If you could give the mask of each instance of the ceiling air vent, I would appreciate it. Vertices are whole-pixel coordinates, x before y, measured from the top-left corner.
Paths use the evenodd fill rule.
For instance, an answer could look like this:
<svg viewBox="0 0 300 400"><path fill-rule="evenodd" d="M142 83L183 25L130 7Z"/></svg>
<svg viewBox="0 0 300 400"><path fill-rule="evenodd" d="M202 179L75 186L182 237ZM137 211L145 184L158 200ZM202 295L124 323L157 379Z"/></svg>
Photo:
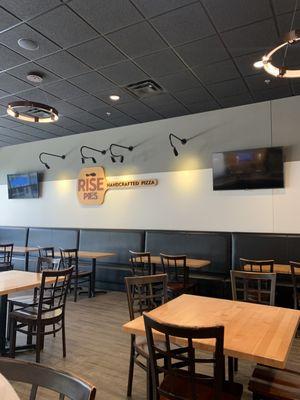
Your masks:
<svg viewBox="0 0 300 400"><path fill-rule="evenodd" d="M163 90L155 81L151 80L144 80L146 81L141 81L136 83L130 84L124 88L127 90L127 91L139 98L143 98L148 97L155 95L162 94Z"/></svg>

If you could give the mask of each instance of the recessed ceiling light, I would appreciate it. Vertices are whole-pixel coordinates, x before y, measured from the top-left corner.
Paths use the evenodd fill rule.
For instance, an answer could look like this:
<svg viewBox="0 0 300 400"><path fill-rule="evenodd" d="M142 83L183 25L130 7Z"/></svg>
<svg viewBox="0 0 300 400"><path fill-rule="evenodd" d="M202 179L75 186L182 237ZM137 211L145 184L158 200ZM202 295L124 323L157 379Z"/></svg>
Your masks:
<svg viewBox="0 0 300 400"><path fill-rule="evenodd" d="M24 38L20 38L18 41L18 45L22 48L26 50L33 51L38 50L39 48L39 44L35 41L31 39Z"/></svg>
<svg viewBox="0 0 300 400"><path fill-rule="evenodd" d="M37 83L41 83L43 80L43 74L35 72L31 72L29 73L28 73L26 77L30 82Z"/></svg>
<svg viewBox="0 0 300 400"><path fill-rule="evenodd" d="M116 95L111 95L109 96L112 101L118 101L120 98L120 96Z"/></svg>
<svg viewBox="0 0 300 400"><path fill-rule="evenodd" d="M112 114L110 112L106 112L106 114L108 117Z"/></svg>

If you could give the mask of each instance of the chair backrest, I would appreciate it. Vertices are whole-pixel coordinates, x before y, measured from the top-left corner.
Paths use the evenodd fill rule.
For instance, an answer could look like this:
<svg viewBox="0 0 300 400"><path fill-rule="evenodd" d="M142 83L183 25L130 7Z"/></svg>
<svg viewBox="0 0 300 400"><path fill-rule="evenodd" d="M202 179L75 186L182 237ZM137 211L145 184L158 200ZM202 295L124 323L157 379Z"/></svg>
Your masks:
<svg viewBox="0 0 300 400"><path fill-rule="evenodd" d="M13 250L14 244L10 243L11 244L0 244L0 265L3 264L10 266L12 265L12 260Z"/></svg>
<svg viewBox="0 0 300 400"><path fill-rule="evenodd" d="M38 322L42 318L43 314L48 313L51 311L58 315L63 316L65 309L66 299L68 290L70 283L71 278L74 267L72 265L70 268L58 270L46 270L42 271L42 277L40 289L40 293L38 307ZM54 278L54 282L50 283L46 282L48 278Z"/></svg>
<svg viewBox="0 0 300 400"><path fill-rule="evenodd" d="M224 326L203 327L199 328L174 325L159 322L151 318L148 314L144 314L144 320L148 346L153 385L154 399L159 399L161 396L165 398L177 400L201 398L201 393L186 393L187 388L180 383L180 377L188 375L190 380L194 383L199 382L203 382L205 388L205 383L211 382L213 389L213 394L210 398L216 400L220 400L222 395L222 388L225 377L224 346ZM213 355L209 357L196 357L193 339L215 339L215 351ZM196 372L196 364L213 364L213 376L209 377L201 375ZM179 385L170 385L167 388L159 384L159 374L163 371L165 379L170 377L178 380ZM187 344L177 348L171 348L170 337L184 338ZM154 337L153 331L159 332L162 336L161 340L165 343L165 347L157 346ZM160 363L163 358L165 363ZM184 366L188 369L183 371Z"/></svg>
<svg viewBox="0 0 300 400"><path fill-rule="evenodd" d="M135 276L142 276L151 275L151 257L150 252L136 252L129 250L132 270L132 275Z"/></svg>
<svg viewBox="0 0 300 400"><path fill-rule="evenodd" d="M248 259L244 258L240 258L240 270L243 270L252 272L256 272L273 273L274 269L274 260L269 259L263 260Z"/></svg>
<svg viewBox="0 0 300 400"><path fill-rule="evenodd" d="M163 266L163 272L167 274L169 282L182 282L185 288L187 286L189 277L189 270L186 264L186 255L169 255L160 253L162 268Z"/></svg>
<svg viewBox="0 0 300 400"><path fill-rule="evenodd" d="M61 259L62 265L64 268L68 268L72 266L74 266L75 270L74 273L77 274L78 272L78 249L76 248L72 248L66 249L60 248Z"/></svg>
<svg viewBox="0 0 300 400"><path fill-rule="evenodd" d="M250 272L231 270L231 276L232 296L234 301L235 300L255 303L262 304L271 305L275 305L276 276L276 273Z"/></svg>
<svg viewBox="0 0 300 400"><path fill-rule="evenodd" d="M296 309L300 309L300 262L290 261L291 272L293 285L294 307Z"/></svg>
<svg viewBox="0 0 300 400"><path fill-rule="evenodd" d="M37 392L39 387L48 389L60 395L59 399L63 400L65 397L72 400L94 400L96 395L96 390L94 386L75 375L53 369L40 364L24 361L5 358L0 358L0 373L9 381L19 382L31 385L31 392L28 400L37 400Z"/></svg>
<svg viewBox="0 0 300 400"><path fill-rule="evenodd" d="M136 277L125 277L125 281L127 293L128 306L129 310L130 319L132 320L138 316L142 315L143 311L149 311L153 309L166 302L168 298L167 295L167 274L158 274L156 275L152 275Z"/></svg>
<svg viewBox="0 0 300 400"><path fill-rule="evenodd" d="M40 247L39 250L39 256L42 257L47 257L47 258L49 257L54 258L54 247Z"/></svg>
<svg viewBox="0 0 300 400"><path fill-rule="evenodd" d="M58 270L59 268L59 263L54 262L54 258L50 257L45 257L39 256L37 261L36 272L41 272L44 270Z"/></svg>

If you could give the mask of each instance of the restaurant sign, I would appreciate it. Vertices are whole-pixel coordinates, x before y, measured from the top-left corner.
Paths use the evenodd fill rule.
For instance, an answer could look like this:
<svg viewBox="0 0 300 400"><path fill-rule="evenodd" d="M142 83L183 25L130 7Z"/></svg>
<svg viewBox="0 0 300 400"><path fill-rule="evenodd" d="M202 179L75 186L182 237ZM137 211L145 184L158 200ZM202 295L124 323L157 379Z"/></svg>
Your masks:
<svg viewBox="0 0 300 400"><path fill-rule="evenodd" d="M123 189L140 188L152 186L156 186L158 183L158 179L121 179L117 180L115 179L106 178L104 168L102 167L88 167L81 170L78 177L77 186L77 193L78 199L81 204L88 205L100 205L104 203L105 194L108 189Z"/></svg>

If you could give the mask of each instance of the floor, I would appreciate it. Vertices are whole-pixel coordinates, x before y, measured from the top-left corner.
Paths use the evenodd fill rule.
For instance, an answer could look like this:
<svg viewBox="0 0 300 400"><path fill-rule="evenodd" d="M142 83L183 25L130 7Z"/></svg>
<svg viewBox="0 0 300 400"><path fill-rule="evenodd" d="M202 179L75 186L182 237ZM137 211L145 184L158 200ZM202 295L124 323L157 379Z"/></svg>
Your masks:
<svg viewBox="0 0 300 400"><path fill-rule="evenodd" d="M99 295L95 298L89 299L83 296L76 304L70 299L67 305L67 359L62 358L61 338L59 333L56 338L48 337L45 343L45 348L41 358L42 363L59 369L78 374L94 384L97 389L97 399L113 400L126 399L126 394L129 348L129 338L127 334L123 333L121 328L122 324L128 320L128 313L125 293L111 292L104 295ZM145 373L136 366L132 400L146 400L145 385ZM251 395L247 391L247 383L253 368L251 363L240 361L238 374L236 380L244 384L244 392L243 399L250 399ZM289 360L289 366L300 370L300 337L294 341ZM20 385L14 385L21 399L27 400L28 389ZM35 357L33 352L22 353L18 358L33 361ZM39 398L44 400L57 399L49 393L41 392Z"/></svg>

